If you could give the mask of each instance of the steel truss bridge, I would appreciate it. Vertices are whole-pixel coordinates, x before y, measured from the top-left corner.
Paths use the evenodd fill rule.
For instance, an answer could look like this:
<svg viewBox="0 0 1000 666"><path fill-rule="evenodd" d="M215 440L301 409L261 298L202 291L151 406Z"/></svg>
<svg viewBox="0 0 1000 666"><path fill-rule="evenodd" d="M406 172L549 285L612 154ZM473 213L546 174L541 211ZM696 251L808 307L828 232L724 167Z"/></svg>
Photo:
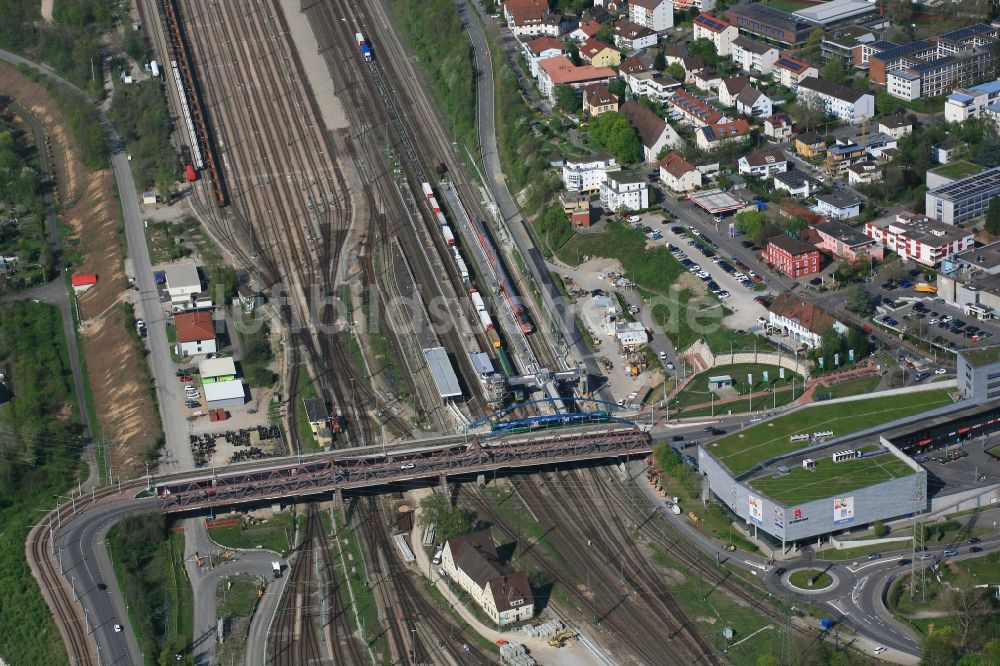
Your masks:
<svg viewBox="0 0 1000 666"><path fill-rule="evenodd" d="M228 470L205 476L165 480L156 484L155 490L162 511L168 513L194 511L244 503L271 501L416 480L596 459L649 453L651 449L651 440L648 434L634 427L615 424L603 424L599 427L564 429L480 440L474 437L459 443L450 438L443 444L381 454L330 454L299 461L286 459L280 462L266 460L252 466L242 466L238 471Z"/></svg>

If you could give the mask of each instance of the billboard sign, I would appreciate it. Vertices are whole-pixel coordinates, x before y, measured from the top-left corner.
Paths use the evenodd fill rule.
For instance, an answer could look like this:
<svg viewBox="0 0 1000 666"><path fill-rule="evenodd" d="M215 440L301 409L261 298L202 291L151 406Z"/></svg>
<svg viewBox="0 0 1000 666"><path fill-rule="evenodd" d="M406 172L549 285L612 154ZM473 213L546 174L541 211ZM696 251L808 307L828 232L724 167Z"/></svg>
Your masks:
<svg viewBox="0 0 1000 666"><path fill-rule="evenodd" d="M784 530L784 509L775 505L774 510L774 525L776 529L780 530Z"/></svg>
<svg viewBox="0 0 1000 666"><path fill-rule="evenodd" d="M752 495L748 495L749 515L749 520L758 525L763 525L763 504L761 499L757 498Z"/></svg>
<svg viewBox="0 0 1000 666"><path fill-rule="evenodd" d="M841 524L853 522L854 518L854 497L840 498L834 499L834 524Z"/></svg>

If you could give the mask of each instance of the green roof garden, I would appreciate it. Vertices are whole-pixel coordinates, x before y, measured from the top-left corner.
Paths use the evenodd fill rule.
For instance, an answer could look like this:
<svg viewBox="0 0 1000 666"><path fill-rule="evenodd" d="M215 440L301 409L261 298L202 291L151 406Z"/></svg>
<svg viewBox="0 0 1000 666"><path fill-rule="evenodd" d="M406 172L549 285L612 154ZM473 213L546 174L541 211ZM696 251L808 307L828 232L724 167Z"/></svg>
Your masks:
<svg viewBox="0 0 1000 666"><path fill-rule="evenodd" d="M886 454L864 458L851 459L838 463L834 463L829 452L823 452L814 459L816 464L812 470L807 470L799 466L782 475L772 475L751 480L748 485L778 503L787 506L844 494L854 490L897 478L913 475L918 473L904 461L891 454Z"/></svg>

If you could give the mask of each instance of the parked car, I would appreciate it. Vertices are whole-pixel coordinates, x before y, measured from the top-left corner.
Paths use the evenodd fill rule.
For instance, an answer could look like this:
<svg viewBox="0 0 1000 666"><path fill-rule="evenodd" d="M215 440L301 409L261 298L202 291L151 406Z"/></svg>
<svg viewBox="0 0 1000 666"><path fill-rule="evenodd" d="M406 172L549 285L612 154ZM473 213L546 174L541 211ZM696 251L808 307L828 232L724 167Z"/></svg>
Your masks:
<svg viewBox="0 0 1000 666"><path fill-rule="evenodd" d="M189 375L183 375L178 378L182 382L189 382L193 381L193 377Z"/></svg>
<svg viewBox="0 0 1000 666"><path fill-rule="evenodd" d="M978 537L973 537L969 539L968 539L967 543L970 544L977 544L981 542L981 539Z"/></svg>
<svg viewBox="0 0 1000 666"><path fill-rule="evenodd" d="M878 560L882 557L881 553L876 552L874 553L869 554L867 559L870 561Z"/></svg>
<svg viewBox="0 0 1000 666"><path fill-rule="evenodd" d="M937 375L942 375L947 374L948 370L945 368L940 368L936 370L935 370L934 374Z"/></svg>
<svg viewBox="0 0 1000 666"><path fill-rule="evenodd" d="M978 553L982 552L982 548L978 546L972 546L968 549L970 553Z"/></svg>

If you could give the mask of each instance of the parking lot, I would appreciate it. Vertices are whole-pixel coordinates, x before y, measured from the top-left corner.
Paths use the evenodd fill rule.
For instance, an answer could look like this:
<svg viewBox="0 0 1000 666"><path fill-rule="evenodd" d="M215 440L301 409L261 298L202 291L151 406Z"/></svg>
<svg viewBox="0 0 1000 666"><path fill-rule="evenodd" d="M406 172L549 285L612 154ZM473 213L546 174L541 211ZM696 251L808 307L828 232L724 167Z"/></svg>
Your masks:
<svg viewBox="0 0 1000 666"><path fill-rule="evenodd" d="M918 299L908 296L906 305L896 308L892 305L900 301L885 296L879 310L886 312L875 317L876 322L891 329L915 335L942 349L953 350L978 346L984 344L993 344L1000 329L994 321L982 321L972 316L967 316L960 310L932 297L927 297Z"/></svg>

